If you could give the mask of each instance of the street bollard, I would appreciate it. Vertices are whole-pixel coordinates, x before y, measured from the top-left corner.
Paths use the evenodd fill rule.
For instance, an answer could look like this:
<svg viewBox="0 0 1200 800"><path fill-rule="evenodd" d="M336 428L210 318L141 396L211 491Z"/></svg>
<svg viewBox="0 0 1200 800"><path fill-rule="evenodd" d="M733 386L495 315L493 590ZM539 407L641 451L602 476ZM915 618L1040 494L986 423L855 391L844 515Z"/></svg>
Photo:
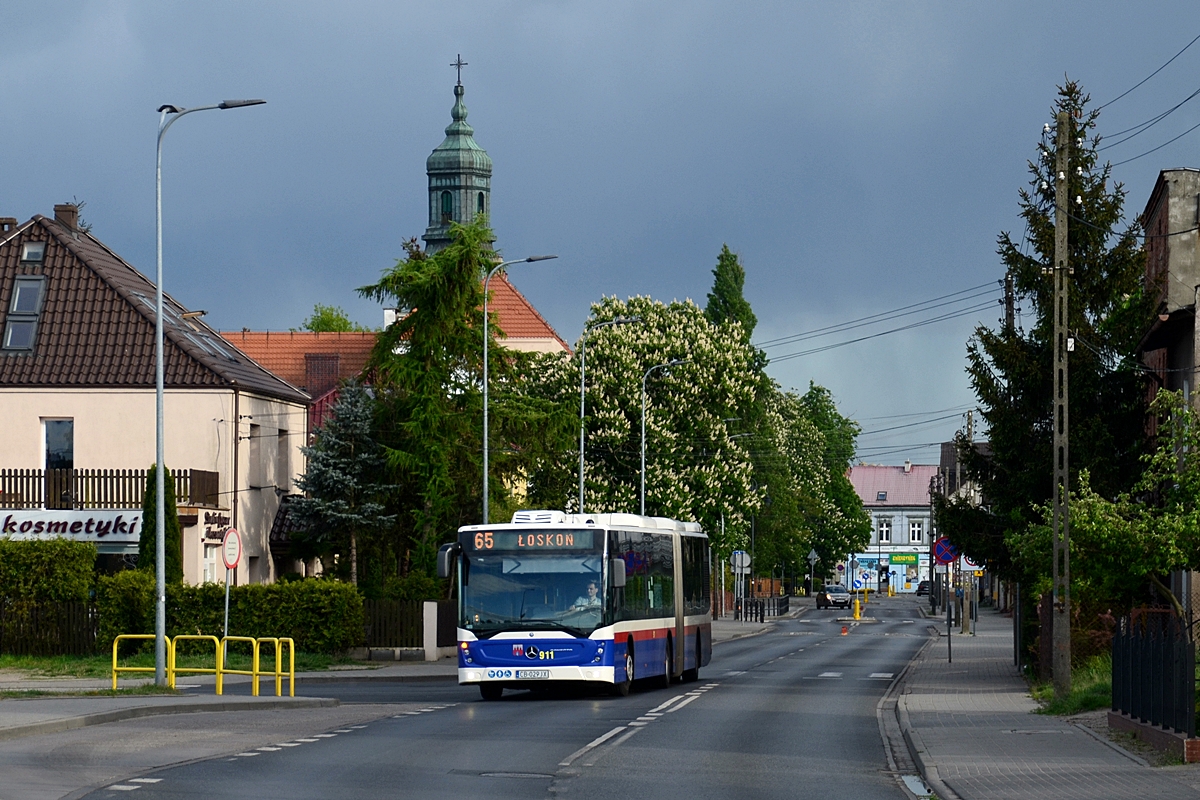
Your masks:
<svg viewBox="0 0 1200 800"><path fill-rule="evenodd" d="M854 607L853 618L858 621L861 617L861 613L859 600L856 598L854 601Z"/></svg>

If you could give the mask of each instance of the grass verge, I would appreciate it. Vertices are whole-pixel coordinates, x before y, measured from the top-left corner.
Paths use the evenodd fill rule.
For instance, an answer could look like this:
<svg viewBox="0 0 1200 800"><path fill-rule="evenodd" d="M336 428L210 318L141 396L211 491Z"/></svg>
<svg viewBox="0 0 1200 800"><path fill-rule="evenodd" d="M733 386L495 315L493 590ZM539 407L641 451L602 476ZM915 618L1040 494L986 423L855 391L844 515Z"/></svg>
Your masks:
<svg viewBox="0 0 1200 800"><path fill-rule="evenodd" d="M48 691L42 690L0 690L0 699L21 699L55 697L108 697L154 695L179 695L178 691L150 684L134 687L115 690Z"/></svg>
<svg viewBox="0 0 1200 800"><path fill-rule="evenodd" d="M1035 682L1031 688L1031 694L1042 706L1038 713L1054 715L1069 715L1111 707L1112 698L1111 679L1111 656L1107 654L1091 657L1085 664L1074 667L1072 671L1071 690L1068 696L1060 700L1054 697L1053 682Z"/></svg>

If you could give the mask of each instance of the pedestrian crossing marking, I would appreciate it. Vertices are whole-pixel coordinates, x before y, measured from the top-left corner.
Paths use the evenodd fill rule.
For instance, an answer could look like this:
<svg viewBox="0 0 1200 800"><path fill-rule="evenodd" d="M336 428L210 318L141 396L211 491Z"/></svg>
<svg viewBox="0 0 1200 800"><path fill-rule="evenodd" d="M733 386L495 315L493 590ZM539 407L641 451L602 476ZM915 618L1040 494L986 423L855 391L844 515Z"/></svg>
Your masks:
<svg viewBox="0 0 1200 800"><path fill-rule="evenodd" d="M843 676L843 672L824 672L817 677L822 678L840 678Z"/></svg>

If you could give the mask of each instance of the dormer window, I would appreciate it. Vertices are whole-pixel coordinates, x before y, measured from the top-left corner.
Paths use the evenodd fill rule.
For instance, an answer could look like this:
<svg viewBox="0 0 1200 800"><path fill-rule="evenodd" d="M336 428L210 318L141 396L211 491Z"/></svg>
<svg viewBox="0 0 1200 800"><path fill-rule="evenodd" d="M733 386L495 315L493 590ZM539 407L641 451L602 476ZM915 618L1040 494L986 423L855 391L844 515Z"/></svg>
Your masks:
<svg viewBox="0 0 1200 800"><path fill-rule="evenodd" d="M33 349L39 313L43 305L45 278L40 276L22 276L15 279L13 293L4 329L2 345L3 350L26 351Z"/></svg>
<svg viewBox="0 0 1200 800"><path fill-rule="evenodd" d="M887 499L887 491L877 491L877 502L885 502Z"/></svg>
<svg viewBox="0 0 1200 800"><path fill-rule="evenodd" d="M21 263L42 263L44 259L46 244L44 241L32 241L23 243L21 259Z"/></svg>

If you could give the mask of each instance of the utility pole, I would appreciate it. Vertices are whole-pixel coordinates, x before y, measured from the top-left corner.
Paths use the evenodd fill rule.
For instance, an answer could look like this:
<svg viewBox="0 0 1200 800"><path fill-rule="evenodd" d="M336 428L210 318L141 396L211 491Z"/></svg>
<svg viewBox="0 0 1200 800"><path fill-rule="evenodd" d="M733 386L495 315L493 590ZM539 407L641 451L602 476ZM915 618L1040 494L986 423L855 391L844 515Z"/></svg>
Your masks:
<svg viewBox="0 0 1200 800"><path fill-rule="evenodd" d="M1004 281L1005 302L1005 332L1010 335L1015 331L1015 302L1014 281L1011 271L1006 273Z"/></svg>
<svg viewBox="0 0 1200 800"><path fill-rule="evenodd" d="M1069 251L1068 230L1070 118L1066 111L1057 113L1056 127L1055 238L1054 264L1051 272L1054 284L1053 456L1054 461L1053 510L1053 551L1052 674L1055 696L1061 699L1069 695L1071 686L1069 535L1068 348L1069 329L1068 325Z"/></svg>

